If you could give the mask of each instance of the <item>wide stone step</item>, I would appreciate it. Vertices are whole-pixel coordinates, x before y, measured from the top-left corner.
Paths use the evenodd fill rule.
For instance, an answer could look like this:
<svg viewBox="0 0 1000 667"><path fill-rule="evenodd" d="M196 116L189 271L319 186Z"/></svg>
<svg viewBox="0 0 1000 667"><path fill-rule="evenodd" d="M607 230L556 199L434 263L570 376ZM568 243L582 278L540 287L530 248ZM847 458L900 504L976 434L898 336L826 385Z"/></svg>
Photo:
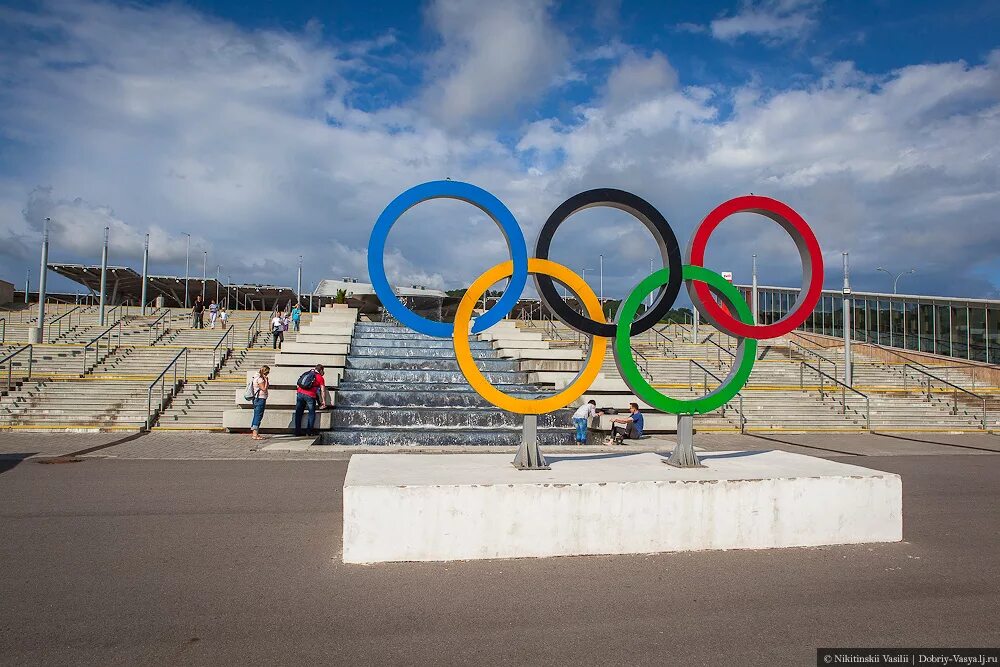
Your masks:
<svg viewBox="0 0 1000 667"><path fill-rule="evenodd" d="M353 407L426 407L474 408L490 407L489 403L466 385L454 385L452 389L429 390L424 386L406 389L380 389L342 387L337 390L337 409ZM523 386L516 385L505 388L508 395L526 399L543 398L550 394L538 391L525 391Z"/></svg>
<svg viewBox="0 0 1000 667"><path fill-rule="evenodd" d="M317 445L369 446L375 447L386 446L500 446L517 447L521 442L521 428L511 429L436 429L419 427L410 429L339 429L323 433ZM574 443L573 430L568 428L555 429L551 428L538 428L537 435L539 444L545 446L570 445Z"/></svg>
<svg viewBox="0 0 1000 667"><path fill-rule="evenodd" d="M431 349L453 349L453 340L444 338L429 338L425 339L405 338L392 339L369 337L357 337L353 339L352 345L356 347L414 348ZM492 349L491 345L487 342L476 340L470 340L470 349Z"/></svg>
<svg viewBox="0 0 1000 667"><path fill-rule="evenodd" d="M432 348L422 347L377 347L356 345L351 348L351 356L405 358L444 358L456 359L453 347L436 347ZM475 348L471 350L473 358L497 358L497 352L490 348Z"/></svg>
<svg viewBox="0 0 1000 667"><path fill-rule="evenodd" d="M348 382L367 383L376 386L383 383L461 383L466 381L462 373L458 371L412 370L374 370L350 369L345 370L342 382ZM483 373L486 380L492 384L513 384L527 382L527 374L519 372L494 371Z"/></svg>
<svg viewBox="0 0 1000 667"><path fill-rule="evenodd" d="M476 428L481 429L504 428L513 428L522 426L523 416L496 409L478 408L398 408L383 409L367 408L347 408L339 407L333 411L334 428L412 428L416 427L457 429ZM571 423L572 410L562 410L554 413L539 415L537 424L541 427L568 427Z"/></svg>
<svg viewBox="0 0 1000 667"><path fill-rule="evenodd" d="M444 358L425 358L411 357L407 358L350 356L347 360L347 369L380 370L427 370L460 371L457 360ZM497 359L478 359L476 365L481 371L502 372L514 372L518 370L516 362Z"/></svg>

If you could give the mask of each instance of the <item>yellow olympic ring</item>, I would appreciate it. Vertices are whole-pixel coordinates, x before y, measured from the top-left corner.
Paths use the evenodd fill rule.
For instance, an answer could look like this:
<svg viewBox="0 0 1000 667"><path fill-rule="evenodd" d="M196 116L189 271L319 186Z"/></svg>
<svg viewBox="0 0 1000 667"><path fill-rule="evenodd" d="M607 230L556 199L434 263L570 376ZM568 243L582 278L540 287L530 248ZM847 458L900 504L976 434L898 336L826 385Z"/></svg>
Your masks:
<svg viewBox="0 0 1000 667"><path fill-rule="evenodd" d="M469 326L474 308L481 297L491 285L513 274L513 261L506 261L492 267L475 280L466 292L459 305L455 317L453 335L453 346L460 369L472 388L490 403L504 410L523 415L548 413L558 410L570 404L582 395L591 385L601 369L606 351L606 338L597 336L592 338L587 360L578 376L565 388L555 395L541 399L525 399L509 396L495 388L483 375L477 366L471 352L469 341ZM597 296L581 277L568 268L550 260L535 258L528 258L528 273L547 275L563 283L580 298L590 317L600 323L606 322Z"/></svg>

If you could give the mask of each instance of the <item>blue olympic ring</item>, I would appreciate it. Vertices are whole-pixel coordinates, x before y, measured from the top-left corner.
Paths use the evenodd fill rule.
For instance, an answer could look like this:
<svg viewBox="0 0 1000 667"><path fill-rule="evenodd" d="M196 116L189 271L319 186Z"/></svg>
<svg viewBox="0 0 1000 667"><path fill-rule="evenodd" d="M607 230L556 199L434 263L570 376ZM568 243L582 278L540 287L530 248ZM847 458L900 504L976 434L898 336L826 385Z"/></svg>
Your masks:
<svg viewBox="0 0 1000 667"><path fill-rule="evenodd" d="M440 198L455 199L472 204L488 215L500 228L506 240L513 264L513 273L500 299L489 310L474 319L472 333L482 332L500 321L514 309L526 284L528 275L528 254L524 236L515 218L503 203L492 194L474 185L456 181L431 181L413 187L400 194L387 206L376 221L369 241L368 256L368 271L374 289L384 307L402 324L413 330L435 337L452 338L453 323L435 321L416 314L401 303L388 281L384 266L384 254L387 237L392 226L400 216L413 206L428 200Z"/></svg>

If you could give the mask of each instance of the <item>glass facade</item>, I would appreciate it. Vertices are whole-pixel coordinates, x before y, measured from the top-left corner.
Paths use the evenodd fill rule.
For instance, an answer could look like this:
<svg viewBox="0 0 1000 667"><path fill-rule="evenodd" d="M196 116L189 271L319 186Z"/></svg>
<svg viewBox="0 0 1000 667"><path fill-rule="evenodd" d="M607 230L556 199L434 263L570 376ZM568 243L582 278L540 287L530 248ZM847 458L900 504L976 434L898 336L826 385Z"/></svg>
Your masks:
<svg viewBox="0 0 1000 667"><path fill-rule="evenodd" d="M851 295L852 307L850 328L853 340L991 363L1000 363L1000 301L947 298L856 292ZM800 330L839 337L843 337L843 294L838 291L826 291ZM793 307L799 289L758 287L759 323L769 324L779 320ZM751 303L750 286L737 285L747 302Z"/></svg>

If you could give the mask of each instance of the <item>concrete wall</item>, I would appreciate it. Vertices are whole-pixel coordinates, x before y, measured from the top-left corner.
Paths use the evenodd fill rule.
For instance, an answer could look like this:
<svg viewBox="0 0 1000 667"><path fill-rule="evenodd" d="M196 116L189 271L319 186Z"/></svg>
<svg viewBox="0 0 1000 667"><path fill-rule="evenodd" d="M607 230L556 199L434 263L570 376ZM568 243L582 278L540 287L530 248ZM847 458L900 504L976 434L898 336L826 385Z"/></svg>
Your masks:
<svg viewBox="0 0 1000 667"><path fill-rule="evenodd" d="M14 286L13 284L2 280L0 280L0 305L8 305L13 302Z"/></svg>

